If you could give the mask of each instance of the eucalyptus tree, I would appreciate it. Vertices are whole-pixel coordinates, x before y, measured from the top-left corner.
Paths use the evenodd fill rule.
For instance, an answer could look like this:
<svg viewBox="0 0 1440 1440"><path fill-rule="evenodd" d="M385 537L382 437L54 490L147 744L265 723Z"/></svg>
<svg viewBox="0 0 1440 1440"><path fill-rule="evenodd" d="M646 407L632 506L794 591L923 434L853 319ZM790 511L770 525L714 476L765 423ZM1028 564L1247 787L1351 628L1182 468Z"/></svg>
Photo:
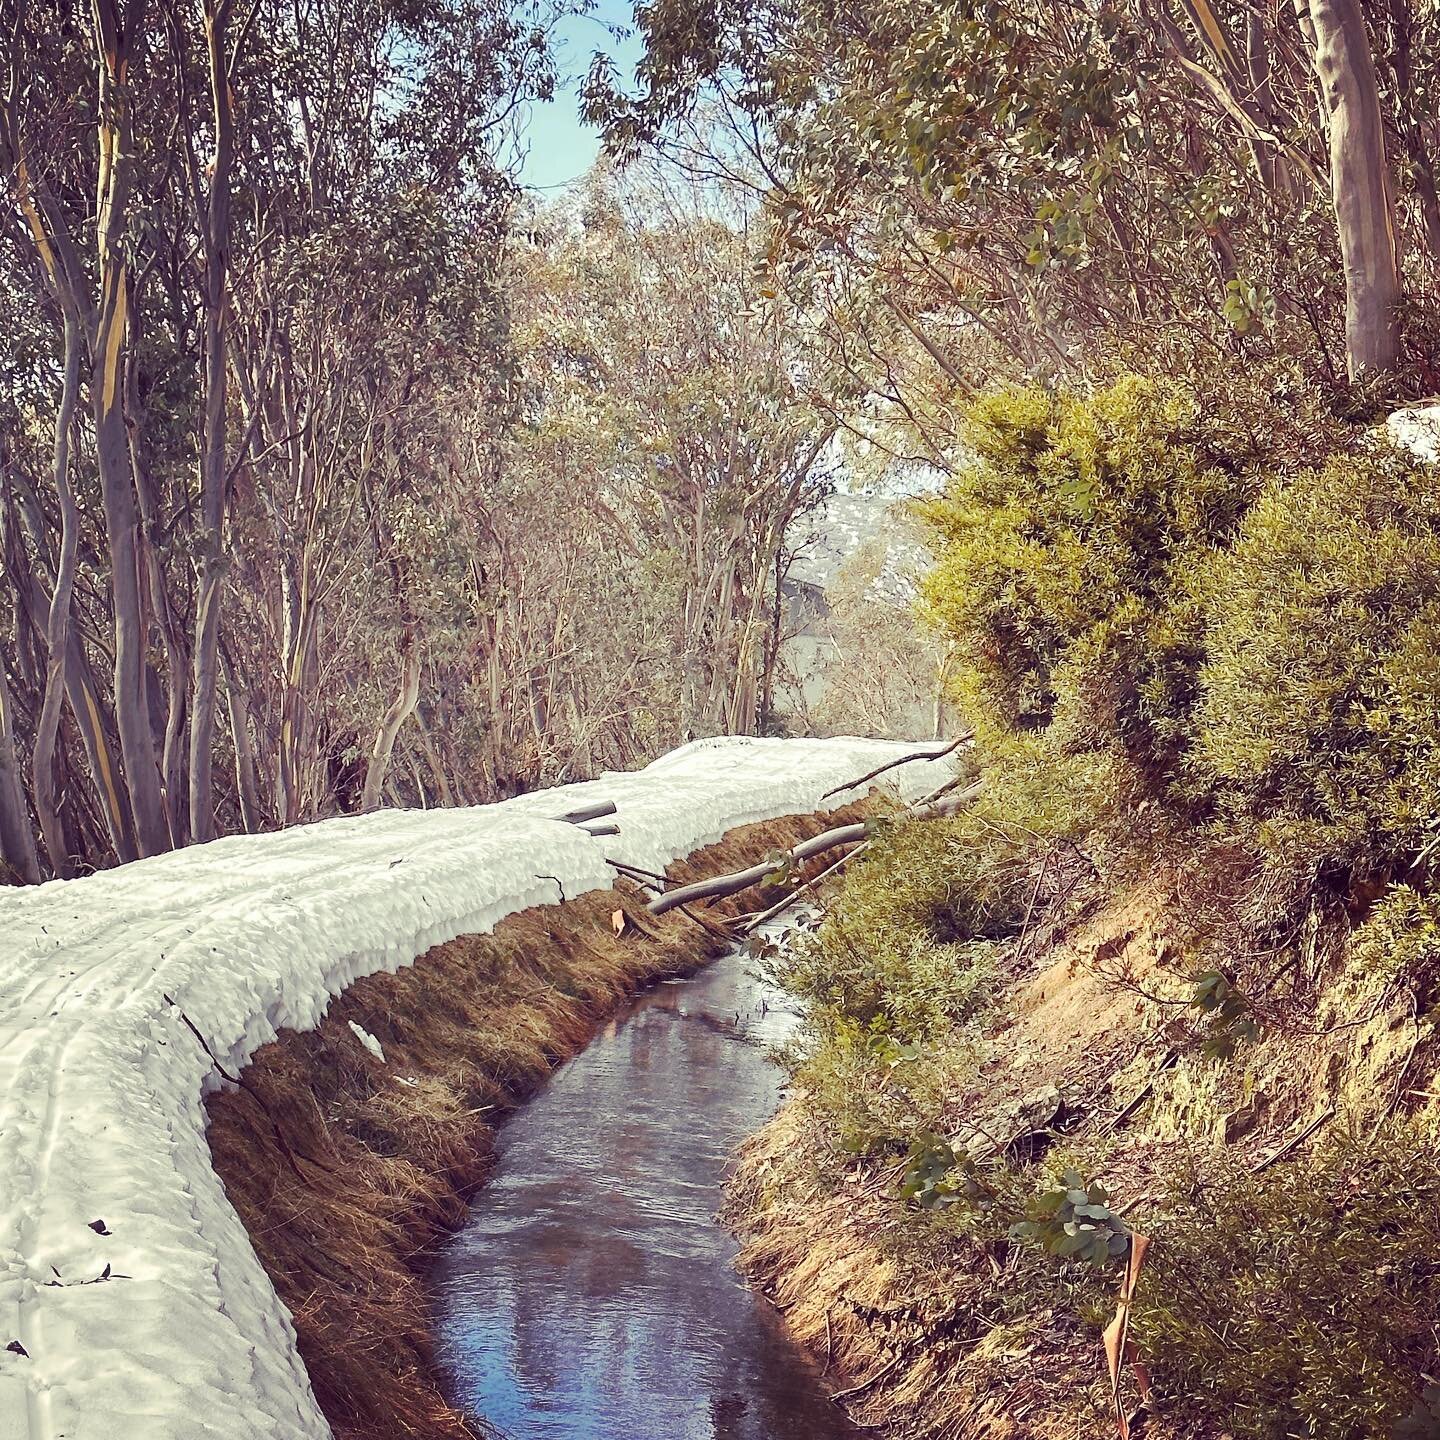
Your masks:
<svg viewBox="0 0 1440 1440"><path fill-rule="evenodd" d="M334 801L292 776L304 708L306 615L325 603L308 584L330 564L321 551L382 553L391 499L425 483L413 456L448 372L498 367L504 304L488 282L512 197L494 154L517 102L552 86L542 17L495 0L447 0L423 7L388 1L99 0L83 10L61 0L14 0L0 28L0 173L12 201L0 230L0 277L17 313L3 357L7 388L0 406L4 562L14 601L0 656L6 675L4 804L38 828L47 869L152 853L232 824L300 817ZM271 657L253 651L252 606L284 612L292 626ZM5 860L18 875L35 869L5 821ZM369 681L328 658L342 687L362 693ZM234 778L217 783L215 760L233 758ZM382 772L385 742L370 747Z"/></svg>
<svg viewBox="0 0 1440 1440"><path fill-rule="evenodd" d="M831 481L833 421L812 401L813 378L784 317L766 298L754 269L752 220L716 187L691 188L657 173L619 186L601 173L570 210L556 215L533 255L532 328L544 337L535 352L545 423L592 429L604 438L602 498L649 555L674 567L673 636L681 736L749 730L764 722L775 656L769 641L794 517L818 501Z"/></svg>
<svg viewBox="0 0 1440 1440"><path fill-rule="evenodd" d="M1407 317L1404 286L1423 294L1434 284L1433 115L1415 93L1433 95L1429 7L1359 5L1356 0L1119 0L1071 5L965 0L902 0L897 5L818 5L806 0L657 0L636 10L647 44L637 96L598 61L588 103L621 154L665 139L707 90L725 97L734 128L764 166L781 233L775 275L802 306L812 304L817 261L834 289L842 270L861 274L899 348L926 354L941 385L963 386L979 373L1083 374L1127 349L1159 350L1172 365L1222 365L1231 354L1290 357L1332 389L1398 371L1398 384L1433 385L1435 365L1423 315ZM1386 134L1402 136L1404 166L1387 149Z"/></svg>

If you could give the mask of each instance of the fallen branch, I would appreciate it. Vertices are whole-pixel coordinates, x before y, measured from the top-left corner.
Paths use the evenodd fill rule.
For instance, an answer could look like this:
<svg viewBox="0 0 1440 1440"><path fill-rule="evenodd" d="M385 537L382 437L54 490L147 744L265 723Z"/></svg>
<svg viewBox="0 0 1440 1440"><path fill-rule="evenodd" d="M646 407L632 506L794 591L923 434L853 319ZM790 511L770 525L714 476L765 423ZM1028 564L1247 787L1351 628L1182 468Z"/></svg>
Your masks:
<svg viewBox="0 0 1440 1440"><path fill-rule="evenodd" d="M670 884L668 877L661 873L646 869L628 862L619 861L606 856L607 863L621 873L631 878L646 882L652 889L663 890Z"/></svg>
<svg viewBox="0 0 1440 1440"><path fill-rule="evenodd" d="M729 930L713 924L684 904L678 904L679 911L712 936L728 943L733 938ZM649 909L654 910L653 902ZM729 923L722 921L722 925Z"/></svg>
<svg viewBox="0 0 1440 1440"><path fill-rule="evenodd" d="M1178 1048L1171 1048L1160 1061L1146 1083L1133 1099L1105 1126L1101 1133L1109 1133L1118 1128L1131 1118L1153 1094L1156 1082L1160 1075L1177 1063L1180 1053Z"/></svg>
<svg viewBox="0 0 1440 1440"><path fill-rule="evenodd" d="M612 801L597 801L552 818L561 821L579 825L587 821L601 818L617 813L617 804Z"/></svg>
<svg viewBox="0 0 1440 1440"><path fill-rule="evenodd" d="M830 1399L836 1402L858 1395L868 1390L899 1366L904 1357L903 1352L898 1354L868 1378L859 1384L831 1394Z"/></svg>
<svg viewBox="0 0 1440 1440"><path fill-rule="evenodd" d="M653 875L653 872L647 872L614 860L607 857L607 861L616 871L618 876L629 880L640 887L662 894L665 887L662 879Z"/></svg>
<svg viewBox="0 0 1440 1440"><path fill-rule="evenodd" d="M832 796L857 787L892 769L913 761L935 761L950 755L975 736L972 730L964 733L943 749L932 752L916 752L888 761L855 780L836 787L824 793L820 798L824 800Z"/></svg>
<svg viewBox="0 0 1440 1440"><path fill-rule="evenodd" d="M1298 1134L1265 1159L1250 1169L1251 1174L1258 1174L1285 1158L1337 1114L1333 1105L1328 1107Z"/></svg>
<svg viewBox="0 0 1440 1440"><path fill-rule="evenodd" d="M779 858L765 861L731 874L712 877L670 890L649 903L648 910L657 915L695 900L726 897L761 883L778 868L787 864L797 864L843 845L850 845L869 838L869 822L857 822L827 831L798 844ZM954 795L901 812L901 818L923 820L947 816L969 802L982 789L983 781L978 780Z"/></svg>
<svg viewBox="0 0 1440 1440"><path fill-rule="evenodd" d="M824 869L796 888L793 892L771 906L748 918L743 933L749 934L788 909L800 896L840 870L853 858L867 847L869 841L862 841Z"/></svg>

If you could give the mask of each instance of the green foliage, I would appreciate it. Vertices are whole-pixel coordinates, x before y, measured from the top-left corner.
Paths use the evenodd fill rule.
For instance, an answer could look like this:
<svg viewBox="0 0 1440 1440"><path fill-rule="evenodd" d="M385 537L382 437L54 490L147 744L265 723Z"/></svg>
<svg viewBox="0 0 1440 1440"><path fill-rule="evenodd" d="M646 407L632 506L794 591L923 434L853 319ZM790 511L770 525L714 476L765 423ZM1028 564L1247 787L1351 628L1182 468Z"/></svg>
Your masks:
<svg viewBox="0 0 1440 1440"><path fill-rule="evenodd" d="M809 1003L812 1025L824 1031L845 1020L866 1028L877 1024L901 1041L939 1035L979 1004L990 967L991 939L1013 925L1013 909L1000 897L980 897L966 887L968 823L958 820L890 825L872 839L868 853L854 863L844 887L817 932L786 948L773 966L776 980Z"/></svg>
<svg viewBox="0 0 1440 1440"><path fill-rule="evenodd" d="M1403 975L1413 984L1422 977L1433 976L1440 967L1440 897L1424 894L1412 885L1396 885L1389 888L1354 935L1350 946L1350 967L1353 974L1377 982L1384 988Z"/></svg>
<svg viewBox="0 0 1440 1440"><path fill-rule="evenodd" d="M929 613L970 661L960 697L975 720L991 735L1056 725L1058 738L1075 747L1111 739L1143 768L1167 772L1189 708L1198 637L1194 607L1175 603L1181 580L1206 552L1232 535L1258 487L1248 440L1203 424L1196 400L1182 389L1130 377L1084 401L1034 389L1006 391L975 403L965 434L976 459L955 478L945 496L923 509L937 537L937 565L924 586Z"/></svg>
<svg viewBox="0 0 1440 1440"><path fill-rule="evenodd" d="M803 1053L790 1055L806 1097L805 1104L814 1125L815 1148L811 1157L822 1174L839 1174L858 1157L879 1159L903 1156L917 1135L934 1129L943 1115L946 1099L973 1077L976 1052L966 1039L956 1036L932 1045L916 1045L889 1035L883 1019L868 1027L832 1015L823 1029L806 1026Z"/></svg>
<svg viewBox="0 0 1440 1440"><path fill-rule="evenodd" d="M1433 643L1440 617L1440 490L1427 467L1386 450L1332 457L1318 469L1273 478L1244 520L1234 546L1213 554L1193 578L1191 592L1206 618L1203 665L1199 668L1191 769L1200 783L1217 794L1228 819L1271 851L1311 867L1322 863L1378 869L1423 851L1436 837L1440 797L1440 656Z"/></svg>
<svg viewBox="0 0 1440 1440"><path fill-rule="evenodd" d="M957 1148L943 1137L930 1130L917 1135L908 1149L899 1194L923 1210L943 1210L958 1205L976 1213L988 1209L997 1199L997 1191L963 1147Z"/></svg>
<svg viewBox="0 0 1440 1440"><path fill-rule="evenodd" d="M1237 335L1245 335L1257 326L1273 325L1276 313L1274 300L1265 286L1236 278L1227 281L1221 312Z"/></svg>
<svg viewBox="0 0 1440 1440"><path fill-rule="evenodd" d="M1111 1210L1108 1190L1097 1181L1087 1181L1075 1168L1064 1170L1059 1183L1041 1191L1027 1204L1024 1219L1010 1226L1011 1237L1032 1241L1057 1258L1075 1258L1096 1266L1108 1264L1127 1254L1130 1234L1122 1219Z"/></svg>
<svg viewBox="0 0 1440 1440"><path fill-rule="evenodd" d="M1440 492L1428 467L1375 443L1359 453L1336 452L1317 467L1293 467L1267 451L1262 424L1208 415L1190 391L1131 377L1083 399L1028 388L989 396L974 405L966 434L975 459L924 512L936 536L937 564L924 585L928 611L963 659L959 699L987 739L1037 733L1050 756L1108 756L1133 783L1132 799L1155 798L1182 820L1206 822L1304 876L1382 873L1429 853L1440 840L1440 662L1432 639L1440 622Z"/></svg>
<svg viewBox="0 0 1440 1440"><path fill-rule="evenodd" d="M1204 1042L1205 1053L1216 1059L1228 1059L1243 1042L1255 1039L1259 1032L1249 996L1235 985L1229 976L1219 970L1209 970L1195 977L1194 987L1189 1004L1209 1019Z"/></svg>
<svg viewBox="0 0 1440 1440"><path fill-rule="evenodd" d="M1172 1190L1186 1199L1181 1209L1149 1227L1154 1239L1136 1299L1133 1330L1161 1391L1183 1396L1186 1415L1215 1425L1241 1440L1349 1440L1435 1433L1424 1424L1433 1399L1423 1377L1433 1367L1433 1317L1440 1312L1440 1180L1430 1139L1409 1126L1396 1126L1369 1140L1341 1135L1309 1158L1250 1176L1237 1160L1206 1154L1203 1175L1190 1168L1171 1177Z"/></svg>

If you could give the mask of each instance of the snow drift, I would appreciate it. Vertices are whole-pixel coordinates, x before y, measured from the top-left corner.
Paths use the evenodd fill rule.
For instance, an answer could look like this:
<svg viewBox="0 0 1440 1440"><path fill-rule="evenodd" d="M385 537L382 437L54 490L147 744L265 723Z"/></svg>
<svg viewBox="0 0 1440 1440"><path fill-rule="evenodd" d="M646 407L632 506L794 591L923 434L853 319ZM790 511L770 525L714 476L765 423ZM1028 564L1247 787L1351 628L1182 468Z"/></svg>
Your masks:
<svg viewBox="0 0 1440 1440"><path fill-rule="evenodd" d="M512 912L612 885L607 856L655 870L747 823L820 809L827 791L919 748L889 742L735 739L686 745L645 769L476 808L345 817L273 835L232 837L87 877L9 893L0 902L0 1440L167 1440L171 1437L328 1437L296 1348L292 1326L210 1164L201 1099L284 1028L314 1028L333 997L359 976L406 965L437 943L490 929ZM597 838L555 817L594 800L615 801L620 835ZM887 772L882 781L909 797L943 780L922 759Z"/></svg>

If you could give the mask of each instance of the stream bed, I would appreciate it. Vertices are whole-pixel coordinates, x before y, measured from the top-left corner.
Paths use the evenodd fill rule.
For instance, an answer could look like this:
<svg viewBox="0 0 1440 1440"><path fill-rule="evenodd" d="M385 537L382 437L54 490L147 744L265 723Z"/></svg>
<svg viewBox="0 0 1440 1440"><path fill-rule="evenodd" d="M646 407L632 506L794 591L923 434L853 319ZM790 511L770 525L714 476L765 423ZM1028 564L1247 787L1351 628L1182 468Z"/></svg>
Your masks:
<svg viewBox="0 0 1440 1440"><path fill-rule="evenodd" d="M795 1021L779 995L748 972L745 957L731 954L686 981L663 983L639 997L500 1131L493 1179L475 1198L467 1224L438 1255L432 1278L440 1350L453 1402L515 1440L857 1440L861 1433L827 1397L829 1383L787 1332L778 1314L743 1285L732 1267L736 1241L716 1219L728 1158L742 1139L765 1123L779 1104L782 1076L766 1054Z"/></svg>

